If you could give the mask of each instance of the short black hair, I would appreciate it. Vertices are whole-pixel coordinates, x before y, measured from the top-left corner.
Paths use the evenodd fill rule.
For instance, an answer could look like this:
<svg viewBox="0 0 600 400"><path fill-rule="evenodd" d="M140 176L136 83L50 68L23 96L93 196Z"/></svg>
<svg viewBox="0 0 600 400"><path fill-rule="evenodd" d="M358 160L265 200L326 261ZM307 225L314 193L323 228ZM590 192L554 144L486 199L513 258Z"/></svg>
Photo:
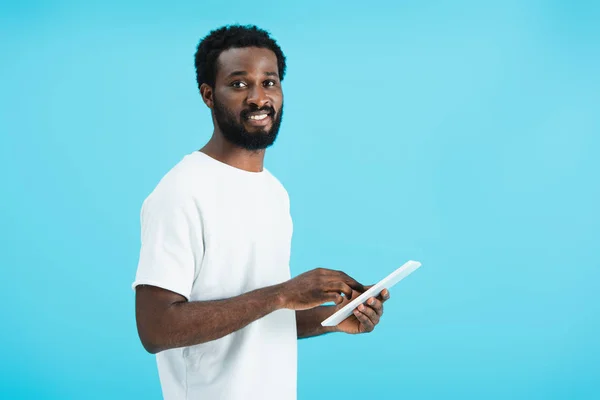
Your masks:
<svg viewBox="0 0 600 400"><path fill-rule="evenodd" d="M253 25L227 25L212 31L198 43L195 59L196 78L199 90L203 82L214 88L216 76L216 62L221 52L233 48L255 47L264 48L271 50L276 54L279 72L279 79L283 80L286 68L286 59L281 49L275 40L271 38L268 32Z"/></svg>

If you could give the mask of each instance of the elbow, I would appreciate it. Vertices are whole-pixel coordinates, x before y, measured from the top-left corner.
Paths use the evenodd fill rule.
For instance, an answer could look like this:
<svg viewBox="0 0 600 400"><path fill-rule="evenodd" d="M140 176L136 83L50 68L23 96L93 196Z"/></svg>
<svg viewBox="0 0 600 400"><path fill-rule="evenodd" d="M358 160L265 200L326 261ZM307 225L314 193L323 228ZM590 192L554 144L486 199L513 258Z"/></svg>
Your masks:
<svg viewBox="0 0 600 400"><path fill-rule="evenodd" d="M162 339L164 336L157 327L146 324L140 324L138 320L138 335L141 343L143 347L148 353L152 354L156 354L166 349L166 341Z"/></svg>
<svg viewBox="0 0 600 400"><path fill-rule="evenodd" d="M158 353L163 350L157 346L148 345L144 344L144 349L150 354L156 354Z"/></svg>
<svg viewBox="0 0 600 400"><path fill-rule="evenodd" d="M142 345L147 352L151 354L156 354L161 351L161 347L155 342L147 340L145 340L140 337Z"/></svg>
<svg viewBox="0 0 600 400"><path fill-rule="evenodd" d="M160 335L153 334L140 330L138 330L140 340L143 347L148 353L152 354L156 354L166 349L165 343L160 339Z"/></svg>
<svg viewBox="0 0 600 400"><path fill-rule="evenodd" d="M136 318L137 331L141 344L146 351L151 354L156 354L160 352L174 347L174 337L177 331L176 327L177 323L176 317L171 310L172 301L168 299L166 300L160 298L162 292L153 292L151 286L141 288L136 291L136 306L135 310Z"/></svg>
<svg viewBox="0 0 600 400"><path fill-rule="evenodd" d="M142 314L138 314L136 319L137 325L137 331L139 339L144 349L151 354L156 354L167 349L166 344L167 344L166 333L161 329L161 325L151 318L146 317Z"/></svg>

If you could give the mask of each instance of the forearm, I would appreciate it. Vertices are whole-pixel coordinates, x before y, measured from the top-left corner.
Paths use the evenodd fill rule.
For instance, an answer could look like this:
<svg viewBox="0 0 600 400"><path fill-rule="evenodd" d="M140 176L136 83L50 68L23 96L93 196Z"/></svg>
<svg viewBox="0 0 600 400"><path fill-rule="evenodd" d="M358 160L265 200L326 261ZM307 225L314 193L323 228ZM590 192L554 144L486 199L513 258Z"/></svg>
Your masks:
<svg viewBox="0 0 600 400"><path fill-rule="evenodd" d="M148 321L150 326L145 331L148 337L142 341L149 352L154 353L173 348L196 345L202 343L221 338L246 326L252 322L265 316L276 310L283 308L283 302L278 285L255 290L229 299L211 301L177 302L162 310L156 310L152 321Z"/></svg>
<svg viewBox="0 0 600 400"><path fill-rule="evenodd" d="M297 335L299 339L320 335L337 331L337 327L325 327L321 325L321 322L333 314L335 307L333 306L321 306L306 310L296 311Z"/></svg>

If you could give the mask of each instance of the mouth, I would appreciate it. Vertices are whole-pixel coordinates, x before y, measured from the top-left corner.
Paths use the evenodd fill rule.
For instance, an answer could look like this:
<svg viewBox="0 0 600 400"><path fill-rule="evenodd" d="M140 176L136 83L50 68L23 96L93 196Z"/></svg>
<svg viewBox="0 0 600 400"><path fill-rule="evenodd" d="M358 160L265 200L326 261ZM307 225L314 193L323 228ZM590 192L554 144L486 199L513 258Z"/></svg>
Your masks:
<svg viewBox="0 0 600 400"><path fill-rule="evenodd" d="M251 126L258 127L263 127L269 125L272 121L272 112L268 111L260 111L256 112L251 112L246 114L244 118L244 122Z"/></svg>

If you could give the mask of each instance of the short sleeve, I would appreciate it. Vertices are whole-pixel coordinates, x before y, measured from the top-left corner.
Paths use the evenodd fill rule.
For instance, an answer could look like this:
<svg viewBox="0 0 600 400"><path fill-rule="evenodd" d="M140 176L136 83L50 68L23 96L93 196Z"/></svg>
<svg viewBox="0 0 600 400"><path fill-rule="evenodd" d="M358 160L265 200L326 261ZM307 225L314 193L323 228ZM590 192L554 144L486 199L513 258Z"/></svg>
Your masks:
<svg viewBox="0 0 600 400"><path fill-rule="evenodd" d="M132 287L144 284L155 286L175 292L185 297L189 300L195 275L195 265L203 251L200 214L191 195L163 191L162 192L153 192L143 203L140 215L141 229L141 246L136 277Z"/></svg>

